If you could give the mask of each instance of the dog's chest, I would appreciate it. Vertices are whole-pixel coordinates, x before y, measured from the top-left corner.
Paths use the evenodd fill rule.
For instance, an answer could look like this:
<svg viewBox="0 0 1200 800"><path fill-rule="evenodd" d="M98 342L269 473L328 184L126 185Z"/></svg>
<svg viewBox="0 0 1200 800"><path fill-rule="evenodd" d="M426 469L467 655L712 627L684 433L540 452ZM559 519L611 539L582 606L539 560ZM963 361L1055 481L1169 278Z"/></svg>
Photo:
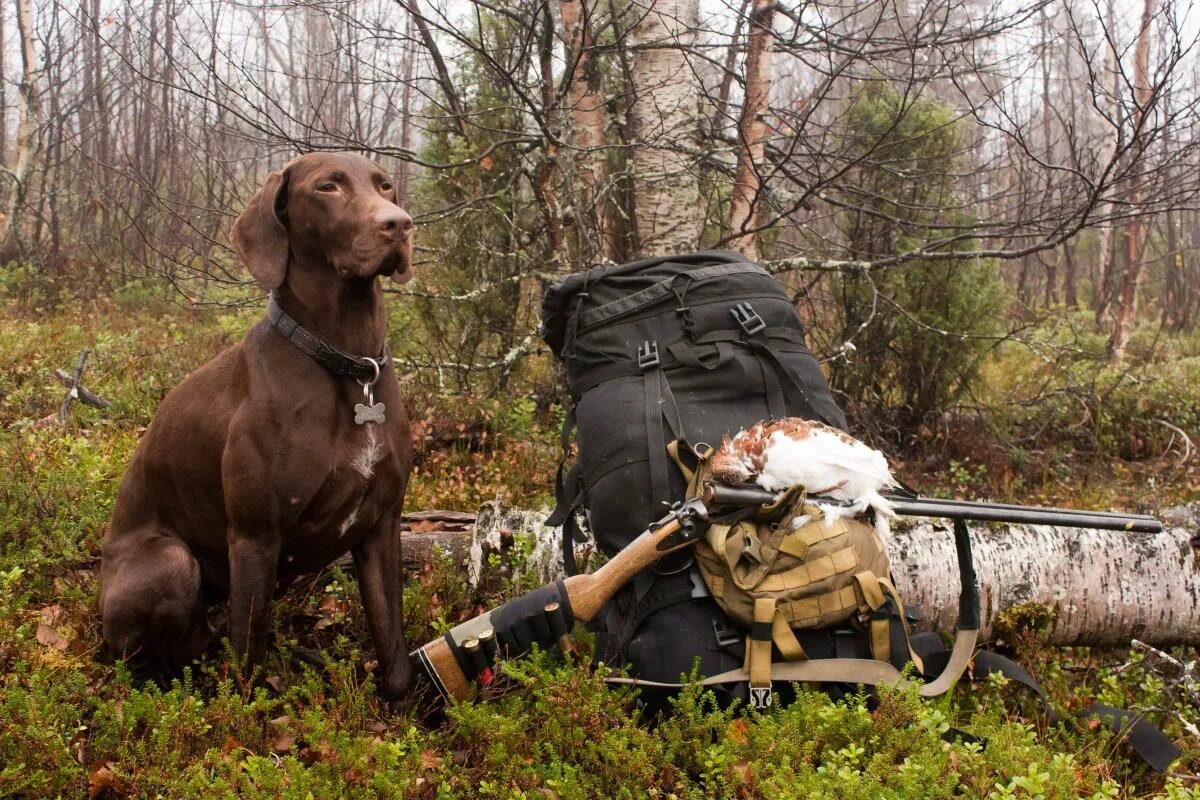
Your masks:
<svg viewBox="0 0 1200 800"><path fill-rule="evenodd" d="M346 538L363 523L370 524L390 494L391 476L385 474L390 450L387 441L387 432L380 424L368 423L351 429L340 450L340 457L331 477L337 484L341 501L333 519L338 538Z"/></svg>
<svg viewBox="0 0 1200 800"><path fill-rule="evenodd" d="M385 436L379 424L367 423L351 430L351 440L346 450L347 456L345 467L369 483L375 475L376 468L386 455Z"/></svg>
<svg viewBox="0 0 1200 800"><path fill-rule="evenodd" d="M394 506L399 483L387 429L380 425L368 423L351 429L336 445L322 484L300 515L293 542L283 560L286 568L310 567L314 564L320 565L355 546L361 538L373 528L381 514Z"/></svg>

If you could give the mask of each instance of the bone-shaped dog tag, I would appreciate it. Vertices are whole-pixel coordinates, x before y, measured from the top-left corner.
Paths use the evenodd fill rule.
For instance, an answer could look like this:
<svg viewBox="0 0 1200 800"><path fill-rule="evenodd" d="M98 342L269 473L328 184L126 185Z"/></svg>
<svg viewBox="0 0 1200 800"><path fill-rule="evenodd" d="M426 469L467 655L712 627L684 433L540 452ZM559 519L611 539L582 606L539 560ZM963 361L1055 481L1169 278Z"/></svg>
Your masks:
<svg viewBox="0 0 1200 800"><path fill-rule="evenodd" d="M369 405L365 405L360 403L354 406L356 424L362 425L368 422L385 423L385 404L381 402Z"/></svg>

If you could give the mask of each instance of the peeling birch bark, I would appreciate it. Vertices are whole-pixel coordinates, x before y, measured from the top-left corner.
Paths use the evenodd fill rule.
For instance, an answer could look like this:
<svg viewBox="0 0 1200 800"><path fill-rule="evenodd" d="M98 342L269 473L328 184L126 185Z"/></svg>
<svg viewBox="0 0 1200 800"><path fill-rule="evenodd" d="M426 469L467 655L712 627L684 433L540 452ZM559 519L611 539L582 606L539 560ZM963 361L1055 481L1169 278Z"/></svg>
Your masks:
<svg viewBox="0 0 1200 800"><path fill-rule="evenodd" d="M16 168L12 175L14 183L6 214L0 224L0 240L6 248L10 248L14 240L20 237L23 213L34 168L34 152L37 146L36 135L41 118L41 105L38 81L41 71L37 65L35 46L36 40L34 4L29 0L18 0L16 15L22 65L22 76L18 87L21 103L16 145Z"/></svg>
<svg viewBox="0 0 1200 800"><path fill-rule="evenodd" d="M687 56L694 43L698 16L698 0L633 0L629 10L638 21L632 31L635 54L632 76L634 95L631 113L636 140L633 149L635 220L640 252L643 256L693 251L699 241L701 217L698 176L693 154L697 152L699 116L699 86Z"/></svg>
<svg viewBox="0 0 1200 800"><path fill-rule="evenodd" d="M1190 531L1175 527L1156 535L1058 527L1008 525L991 528L980 522L970 525L974 560L980 583L983 627L980 638L989 638L998 613L1026 603L1044 604L1056 613L1047 637L1051 644L1128 646L1133 638L1158 646L1200 642L1200 576L1190 542ZM921 627L952 631L957 614L959 580L952 531L949 523L923 521L906 530L894 530L889 552L895 584L906 604L921 611L925 618Z"/></svg>

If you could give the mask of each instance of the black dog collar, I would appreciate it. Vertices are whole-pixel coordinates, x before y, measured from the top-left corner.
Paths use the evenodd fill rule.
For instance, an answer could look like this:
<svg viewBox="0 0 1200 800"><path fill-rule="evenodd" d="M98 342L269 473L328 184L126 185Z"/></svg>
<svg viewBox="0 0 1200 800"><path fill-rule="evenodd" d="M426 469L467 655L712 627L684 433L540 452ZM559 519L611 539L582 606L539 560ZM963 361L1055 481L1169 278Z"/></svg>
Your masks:
<svg viewBox="0 0 1200 800"><path fill-rule="evenodd" d="M365 384L372 384L378 377L380 371L386 367L390 359L385 342L383 353L376 358L361 357L349 355L333 347L302 327L292 318L283 311L272 292L269 298L266 315L272 327L292 343L295 347L336 376L351 378Z"/></svg>

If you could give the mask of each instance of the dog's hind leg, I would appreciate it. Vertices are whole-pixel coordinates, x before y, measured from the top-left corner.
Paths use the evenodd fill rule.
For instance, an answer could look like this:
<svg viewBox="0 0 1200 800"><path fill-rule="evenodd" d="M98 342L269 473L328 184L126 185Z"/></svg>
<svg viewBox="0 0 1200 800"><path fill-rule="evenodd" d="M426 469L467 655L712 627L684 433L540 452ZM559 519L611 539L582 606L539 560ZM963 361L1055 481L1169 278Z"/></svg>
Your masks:
<svg viewBox="0 0 1200 800"><path fill-rule="evenodd" d="M201 656L207 647L209 635L202 592L200 567L190 550L176 538L155 533L142 536L124 536L116 546L106 548L101 569L101 610L104 638L109 647L120 656L161 665L182 666Z"/></svg>

